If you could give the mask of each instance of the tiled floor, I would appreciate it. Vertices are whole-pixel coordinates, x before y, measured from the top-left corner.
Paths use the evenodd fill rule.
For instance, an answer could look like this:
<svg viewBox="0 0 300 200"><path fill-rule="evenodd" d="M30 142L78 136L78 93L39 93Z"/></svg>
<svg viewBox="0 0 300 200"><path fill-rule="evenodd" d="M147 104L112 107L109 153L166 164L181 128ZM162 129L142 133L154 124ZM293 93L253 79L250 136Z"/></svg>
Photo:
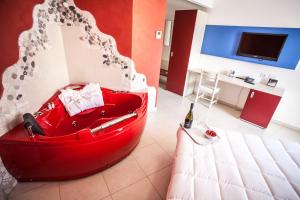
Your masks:
<svg viewBox="0 0 300 200"><path fill-rule="evenodd" d="M112 167L100 173L84 178L72 181L58 182L47 182L19 183L9 196L9 199L18 200L77 200L75 199L91 200L157 200L164 199L166 194L171 172L172 156L174 152L176 144L176 132L178 125L183 119L189 108L190 100L160 89L158 100L158 108L156 112L149 114L147 124L141 140L138 146L128 157ZM273 137L285 139L291 139L300 142L300 133L280 126L272 123L268 129L264 130L244 122L238 119L240 112L223 105L216 105L208 112L207 108L198 102L194 110L194 115L195 123L200 123L204 121L210 126L216 126L226 129L235 130L244 133L266 135Z"/></svg>

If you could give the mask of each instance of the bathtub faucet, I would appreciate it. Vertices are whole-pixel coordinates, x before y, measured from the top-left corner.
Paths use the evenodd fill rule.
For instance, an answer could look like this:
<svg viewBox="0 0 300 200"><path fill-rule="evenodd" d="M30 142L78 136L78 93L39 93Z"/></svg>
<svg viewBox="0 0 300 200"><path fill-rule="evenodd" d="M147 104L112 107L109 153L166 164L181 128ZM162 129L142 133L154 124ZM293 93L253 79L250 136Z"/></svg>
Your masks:
<svg viewBox="0 0 300 200"><path fill-rule="evenodd" d="M49 102L47 105L47 108L45 108L35 113L33 116L36 118L39 116L43 115L42 114L55 108L55 104L53 102Z"/></svg>
<svg viewBox="0 0 300 200"><path fill-rule="evenodd" d="M50 102L47 104L48 110L51 110L55 108L55 104L52 102Z"/></svg>

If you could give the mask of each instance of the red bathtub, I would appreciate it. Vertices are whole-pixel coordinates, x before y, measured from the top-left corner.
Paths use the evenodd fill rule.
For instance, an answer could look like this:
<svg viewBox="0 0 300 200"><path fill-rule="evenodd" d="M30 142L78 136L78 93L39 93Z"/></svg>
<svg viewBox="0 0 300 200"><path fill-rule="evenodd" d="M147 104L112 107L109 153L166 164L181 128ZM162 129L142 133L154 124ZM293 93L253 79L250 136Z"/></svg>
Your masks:
<svg viewBox="0 0 300 200"><path fill-rule="evenodd" d="M13 129L0 137L0 154L3 162L8 171L19 181L31 181L60 180L73 179L89 175L100 171L112 165L128 155L135 147L138 143L146 122L147 102L147 93L133 93L117 92L107 89L102 88L105 105L94 109L87 110L72 117L69 116L58 97L59 91L43 105L37 114L36 120L43 130L45 135L34 134L34 137L30 137L27 131L24 127L23 122ZM127 114L134 114L121 122L102 129L98 127ZM54 105L54 109L48 109L49 103Z"/></svg>

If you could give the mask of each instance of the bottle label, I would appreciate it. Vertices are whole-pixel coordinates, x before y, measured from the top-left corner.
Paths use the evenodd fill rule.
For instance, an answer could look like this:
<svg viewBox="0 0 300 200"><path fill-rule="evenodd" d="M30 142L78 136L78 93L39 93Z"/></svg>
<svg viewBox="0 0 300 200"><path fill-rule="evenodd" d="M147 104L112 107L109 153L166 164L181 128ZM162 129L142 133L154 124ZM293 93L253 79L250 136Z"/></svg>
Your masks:
<svg viewBox="0 0 300 200"><path fill-rule="evenodd" d="M192 124L192 121L188 120L185 120L184 127L187 128L191 128Z"/></svg>

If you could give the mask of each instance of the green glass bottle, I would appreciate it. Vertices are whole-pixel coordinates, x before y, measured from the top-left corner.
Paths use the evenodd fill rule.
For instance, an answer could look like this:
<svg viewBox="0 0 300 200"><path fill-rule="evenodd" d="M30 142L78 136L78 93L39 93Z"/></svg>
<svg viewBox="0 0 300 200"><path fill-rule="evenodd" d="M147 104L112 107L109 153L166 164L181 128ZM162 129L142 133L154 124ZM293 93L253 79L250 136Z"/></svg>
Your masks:
<svg viewBox="0 0 300 200"><path fill-rule="evenodd" d="M191 103L189 112L188 113L185 118L184 127L188 129L191 128L193 120L193 111L194 103Z"/></svg>

